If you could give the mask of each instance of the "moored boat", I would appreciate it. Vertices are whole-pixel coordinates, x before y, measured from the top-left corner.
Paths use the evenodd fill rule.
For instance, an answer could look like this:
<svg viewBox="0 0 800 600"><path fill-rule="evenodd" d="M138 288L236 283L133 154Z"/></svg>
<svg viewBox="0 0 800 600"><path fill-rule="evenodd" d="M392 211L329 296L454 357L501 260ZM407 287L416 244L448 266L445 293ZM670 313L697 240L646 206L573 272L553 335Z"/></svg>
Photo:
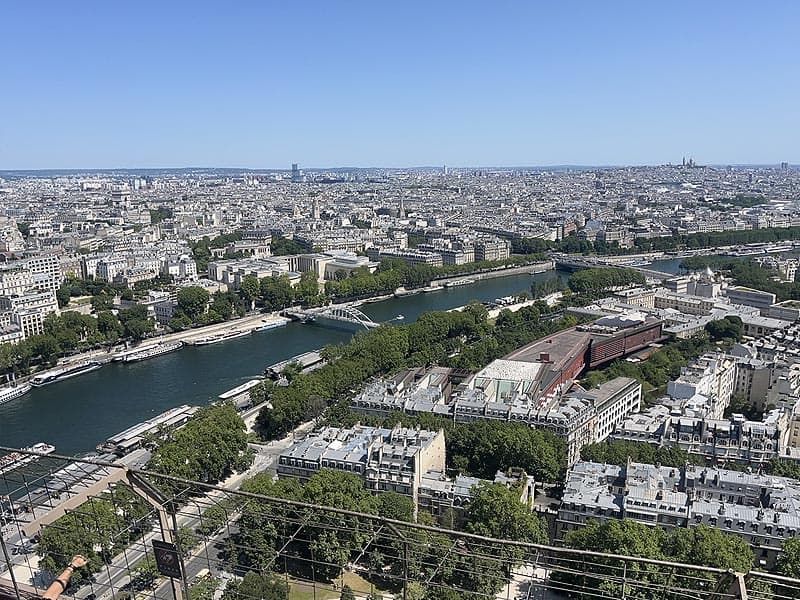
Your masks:
<svg viewBox="0 0 800 600"><path fill-rule="evenodd" d="M35 376L30 380L30 384L35 387L39 387L87 373L101 368L104 365L98 361L84 361L84 362L39 374Z"/></svg>
<svg viewBox="0 0 800 600"><path fill-rule="evenodd" d="M22 384L8 387L0 388L0 405L22 396L32 389L32 386L28 384Z"/></svg>
<svg viewBox="0 0 800 600"><path fill-rule="evenodd" d="M172 341L126 351L115 356L113 360L127 363L139 361L151 358L175 351L179 349L183 346L183 342L179 341Z"/></svg>
<svg viewBox="0 0 800 600"><path fill-rule="evenodd" d="M22 449L28 452L33 452L36 454L26 454L22 452L12 452L0 457L0 475L15 469L19 468L36 460L41 456L45 456L52 453L56 450L55 446L41 442L29 447Z"/></svg>

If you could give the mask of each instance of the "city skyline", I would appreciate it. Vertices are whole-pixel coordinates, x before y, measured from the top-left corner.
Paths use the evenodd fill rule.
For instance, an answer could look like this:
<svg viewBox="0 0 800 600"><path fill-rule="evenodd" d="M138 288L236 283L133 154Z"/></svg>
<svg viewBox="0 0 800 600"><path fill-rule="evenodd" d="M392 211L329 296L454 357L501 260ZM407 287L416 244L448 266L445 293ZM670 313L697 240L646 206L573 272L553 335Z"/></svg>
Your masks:
<svg viewBox="0 0 800 600"><path fill-rule="evenodd" d="M0 101L6 120L0 127L0 169L229 168L275 169L297 161L309 168L410 168L424 166L485 167L650 165L674 163L691 154L699 164L766 165L798 162L792 133L798 130L798 114L791 100L800 91L793 56L791 25L800 10L793 2L771 2L767 8L742 2L677 9L620 2L611 6L508 7L490 12L477 5L392 6L243 5L222 14L209 5L67 7L56 3L14 7L14 26L0 42L0 49L11 58L3 76L7 93Z"/></svg>

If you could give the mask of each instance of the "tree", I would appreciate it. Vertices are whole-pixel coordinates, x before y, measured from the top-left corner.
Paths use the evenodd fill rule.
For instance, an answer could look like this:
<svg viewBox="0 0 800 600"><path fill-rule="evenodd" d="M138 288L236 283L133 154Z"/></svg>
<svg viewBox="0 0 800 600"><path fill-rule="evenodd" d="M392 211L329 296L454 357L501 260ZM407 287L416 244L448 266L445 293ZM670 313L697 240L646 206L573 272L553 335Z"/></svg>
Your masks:
<svg viewBox="0 0 800 600"><path fill-rule="evenodd" d="M71 296L71 289L69 283L65 281L58 289L56 292L56 297L58 304L59 308L64 308L69 304Z"/></svg>
<svg viewBox="0 0 800 600"><path fill-rule="evenodd" d="M123 326L116 315L109 311L102 311L97 314L97 326L98 330L105 338L109 342L113 343L123 335L125 330Z"/></svg>
<svg viewBox="0 0 800 600"><path fill-rule="evenodd" d="M166 474L204 482L218 482L238 470L246 469L253 461L253 453L248 449L244 423L230 402L209 406L201 410L183 427L175 431L155 449L148 464L148 469Z"/></svg>
<svg viewBox="0 0 800 600"><path fill-rule="evenodd" d="M778 557L777 569L782 575L800 580L800 538L795 537L785 540L782 547L782 554Z"/></svg>
<svg viewBox="0 0 800 600"><path fill-rule="evenodd" d="M277 310L282 309L292 304L294 297L294 291L288 276L284 274L277 277L266 277L260 280L260 293L264 306L268 310Z"/></svg>
<svg viewBox="0 0 800 600"><path fill-rule="evenodd" d="M287 600L289 596L289 586L273 573L258 573L250 571L245 574L241 581L233 579L229 580L223 593L222 600Z"/></svg>
<svg viewBox="0 0 800 600"><path fill-rule="evenodd" d="M340 596L340 600L355 600L355 593L349 585L345 584L342 589L341 595Z"/></svg>
<svg viewBox="0 0 800 600"><path fill-rule="evenodd" d="M393 492L385 492L377 495L378 509L378 514L385 518L409 522L414 521L414 502L409 497Z"/></svg>
<svg viewBox="0 0 800 600"><path fill-rule="evenodd" d="M151 588L156 581L160 576L155 560L151 555L147 555L145 559L139 562L135 567L133 576L131 580L131 588L136 591Z"/></svg>
<svg viewBox="0 0 800 600"><path fill-rule="evenodd" d="M174 330L179 331L184 330L190 328L193 324L193 320L182 311L177 310L172 317L169 322L169 326Z"/></svg>
<svg viewBox="0 0 800 600"><path fill-rule="evenodd" d="M468 532L494 538L545 544L548 540L546 526L538 516L532 513L528 506L520 501L520 490L503 485L483 482L477 488L473 489L467 511L466 528Z"/></svg>
<svg viewBox="0 0 800 600"><path fill-rule="evenodd" d="M256 300L260 294L260 283L257 277L252 275L247 275L242 280L239 290L243 300L244 300L252 311L252 309Z"/></svg>
<svg viewBox="0 0 800 600"><path fill-rule="evenodd" d="M114 306L114 295L103 292L97 295L91 297L91 302L92 308L96 313L113 310Z"/></svg>
<svg viewBox="0 0 800 600"><path fill-rule="evenodd" d="M714 567L737 572L747 572L752 568L754 555L748 543L738 536L702 525L688 528L678 528L668 532L658 527L651 527L628 519L599 522L591 519L582 529L567 532L564 544L573 549L677 562L694 565ZM703 571L683 571L675 573L658 565L638 563L635 567L637 571L637 580L662 585L668 585L677 590L710 588L716 580L716 576ZM611 570L620 568L620 561L612 558L605 559L594 557L591 566L585 565L582 574L554 573L552 577L555 581L593 588L598 588L597 574L608 575ZM609 597L622 597L621 585L604 577L599 585ZM625 588L625 596L634 599L654 598L646 586ZM683 598L681 593L662 595L665 598Z"/></svg>
<svg viewBox="0 0 800 600"><path fill-rule="evenodd" d="M705 325L705 330L711 337L713 341L717 341L725 339L736 341L740 341L743 334L743 323L740 317L734 315L730 315L719 320L711 321Z"/></svg>
<svg viewBox="0 0 800 600"><path fill-rule="evenodd" d="M177 295L177 307L186 314L193 322L197 322L200 316L205 312L209 302L210 296L208 291L201 287L197 286L191 286L180 289Z"/></svg>

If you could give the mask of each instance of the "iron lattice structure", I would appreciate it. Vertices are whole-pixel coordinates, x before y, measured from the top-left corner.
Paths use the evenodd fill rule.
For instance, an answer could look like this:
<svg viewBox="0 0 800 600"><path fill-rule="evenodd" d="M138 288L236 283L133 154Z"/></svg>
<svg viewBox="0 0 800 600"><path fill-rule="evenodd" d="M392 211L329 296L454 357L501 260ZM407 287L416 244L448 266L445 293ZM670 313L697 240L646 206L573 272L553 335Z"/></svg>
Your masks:
<svg viewBox="0 0 800 600"><path fill-rule="evenodd" d="M243 477L232 476L227 487L165 476L109 462L50 455L0 475L3 495L2 560L0 564L0 598L38 598L53 576L42 571L39 555L26 541L44 528L54 535L72 536L79 527L79 540L93 540L97 570L91 578L67 590L79 600L212 598L211 592L249 571L272 572L289 586L295 598L337 599L346 582L361 599L376 591L386 598L416 599L426 597L522 599L599 598L707 600L786 600L800 597L800 581L758 572L742 574L704 567L501 540L235 490ZM142 577L142 564L153 557L152 540L175 542L180 554L181 578ZM347 551L325 552L326 541L347 540ZM54 564L65 565L71 557L71 549L59 555L47 554ZM107 526L108 514L119 516L118 527ZM99 510L103 506L113 506L111 513Z"/></svg>

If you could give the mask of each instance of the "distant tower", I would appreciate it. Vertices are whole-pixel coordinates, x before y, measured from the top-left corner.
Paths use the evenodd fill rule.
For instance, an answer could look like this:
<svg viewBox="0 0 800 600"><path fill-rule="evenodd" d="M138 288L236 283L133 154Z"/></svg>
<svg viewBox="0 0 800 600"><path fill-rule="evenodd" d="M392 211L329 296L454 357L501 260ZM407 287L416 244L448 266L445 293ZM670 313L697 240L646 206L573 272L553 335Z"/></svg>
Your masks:
<svg viewBox="0 0 800 600"><path fill-rule="evenodd" d="M685 167L686 165L686 160L685 155L682 160L682 166Z"/></svg>
<svg viewBox="0 0 800 600"><path fill-rule="evenodd" d="M442 171L443 169L443 175L446 176L448 175L448 169L447 165L443 165Z"/></svg>
<svg viewBox="0 0 800 600"><path fill-rule="evenodd" d="M320 205L318 197L314 197L312 204L312 215L315 220L319 220L320 218Z"/></svg>
<svg viewBox="0 0 800 600"><path fill-rule="evenodd" d="M399 203L398 216L398 218L402 219L405 218L405 213L404 200L401 196Z"/></svg>
<svg viewBox="0 0 800 600"><path fill-rule="evenodd" d="M302 170L300 170L297 163L293 163L292 166L291 179L292 183L305 183L305 176Z"/></svg>

